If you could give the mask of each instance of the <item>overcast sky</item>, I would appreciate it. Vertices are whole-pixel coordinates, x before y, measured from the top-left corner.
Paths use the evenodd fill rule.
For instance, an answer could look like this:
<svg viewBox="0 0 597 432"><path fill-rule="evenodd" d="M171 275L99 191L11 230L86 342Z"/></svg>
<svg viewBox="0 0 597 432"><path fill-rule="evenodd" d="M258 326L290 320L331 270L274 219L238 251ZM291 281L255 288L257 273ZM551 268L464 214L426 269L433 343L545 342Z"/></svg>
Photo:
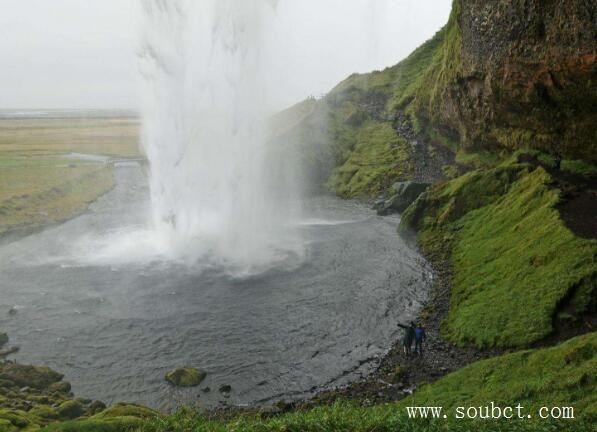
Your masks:
<svg viewBox="0 0 597 432"><path fill-rule="evenodd" d="M139 42L139 17L137 0L0 0L0 108L138 108L138 78L136 53ZM353 72L363 72L395 64L432 35L447 22L452 0L280 0L277 15L284 33L276 36L280 43L279 58L272 70L272 80L280 89L272 103L283 108L310 95L321 95Z"/></svg>

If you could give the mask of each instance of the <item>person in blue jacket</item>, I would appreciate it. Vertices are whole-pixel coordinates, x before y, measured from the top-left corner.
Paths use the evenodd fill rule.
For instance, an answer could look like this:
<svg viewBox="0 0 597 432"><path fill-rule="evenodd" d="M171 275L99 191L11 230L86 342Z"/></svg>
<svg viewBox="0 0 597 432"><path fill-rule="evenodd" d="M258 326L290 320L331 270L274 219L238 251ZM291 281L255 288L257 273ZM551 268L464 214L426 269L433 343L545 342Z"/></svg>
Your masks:
<svg viewBox="0 0 597 432"><path fill-rule="evenodd" d="M421 324L420 323L416 325L415 332L415 353L422 355L423 349L423 343L426 339L426 336L425 331Z"/></svg>

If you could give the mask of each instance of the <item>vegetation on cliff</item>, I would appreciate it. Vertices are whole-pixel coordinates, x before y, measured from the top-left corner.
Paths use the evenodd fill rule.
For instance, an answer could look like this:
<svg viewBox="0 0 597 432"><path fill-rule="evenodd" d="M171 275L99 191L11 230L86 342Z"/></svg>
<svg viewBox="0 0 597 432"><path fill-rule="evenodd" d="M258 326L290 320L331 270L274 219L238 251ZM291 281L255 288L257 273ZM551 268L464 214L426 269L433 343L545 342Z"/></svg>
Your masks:
<svg viewBox="0 0 597 432"><path fill-rule="evenodd" d="M75 400L57 376L42 385L31 385L4 371L0 376L0 431L37 430L51 422L50 431L115 431L130 427L150 432L195 430L199 431L456 430L504 430L504 422L434 421L415 422L403 412L407 405L443 405L449 413L457 406L522 403L530 411L542 406L573 405L579 421L556 423L549 421L507 421L506 430L590 430L597 415L595 391L597 336L582 326L583 317L594 316L597 279L597 240L573 232L562 215L564 188L556 176L570 175L592 177L597 173L595 114L597 108L594 41L597 37L592 2L577 0L568 2L455 0L449 23L408 58L386 70L349 77L321 100L310 99L277 117L273 140L295 148L307 167L306 177L343 197L372 198L385 193L395 182L414 178L418 163L429 163L441 150L451 152L455 162L444 166L439 181L413 203L402 216L401 232L415 237L428 256L451 262L453 272L450 308L442 333L448 340L461 345L525 349L474 363L420 389L402 403L365 407L342 403L303 412L241 416L225 421L213 421L187 409L169 417L132 405L92 409L90 401ZM587 333L545 349L527 350L530 345L543 341L562 324ZM555 169L554 155L562 154L561 172ZM428 159L418 161L414 158L421 148ZM405 136L411 128L417 136Z"/></svg>
<svg viewBox="0 0 597 432"><path fill-rule="evenodd" d="M595 296L594 289L597 279L597 241L578 238L564 224L556 207L560 200L559 190L551 187L552 177L541 167L534 169L527 164L506 163L490 170L477 170L451 181L437 185L411 206L404 214L401 225L402 230L413 229L417 231L423 249L430 254L439 254L453 261L454 277L449 317L445 325L445 336L458 343L473 343L481 347L524 347L552 333L558 318L576 319L589 310Z"/></svg>

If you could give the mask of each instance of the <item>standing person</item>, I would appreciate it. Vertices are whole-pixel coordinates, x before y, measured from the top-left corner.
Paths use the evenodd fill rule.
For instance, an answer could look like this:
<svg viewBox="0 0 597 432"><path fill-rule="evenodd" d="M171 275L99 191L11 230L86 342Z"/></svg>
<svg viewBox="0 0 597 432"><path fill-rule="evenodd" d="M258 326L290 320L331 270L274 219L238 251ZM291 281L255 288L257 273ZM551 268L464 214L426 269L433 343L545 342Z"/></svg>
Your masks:
<svg viewBox="0 0 597 432"><path fill-rule="evenodd" d="M426 334L424 329L420 323L418 323L415 329L415 353L422 355L423 343L426 339Z"/></svg>
<svg viewBox="0 0 597 432"><path fill-rule="evenodd" d="M398 326L405 329L405 333L403 337L403 347L405 355L410 355L412 350L412 345L415 338L415 325L412 321L409 327L403 324L398 323Z"/></svg>
<svg viewBox="0 0 597 432"><path fill-rule="evenodd" d="M561 167L562 157L561 153L558 151L555 156L554 161L555 169L558 171L560 171Z"/></svg>

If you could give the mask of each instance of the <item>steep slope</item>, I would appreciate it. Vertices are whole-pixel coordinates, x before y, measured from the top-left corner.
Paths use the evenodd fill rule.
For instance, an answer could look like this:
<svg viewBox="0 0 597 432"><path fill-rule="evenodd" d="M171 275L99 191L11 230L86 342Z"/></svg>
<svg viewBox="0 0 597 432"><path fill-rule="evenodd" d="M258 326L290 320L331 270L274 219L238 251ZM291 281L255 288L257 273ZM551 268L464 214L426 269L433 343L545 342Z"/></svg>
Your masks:
<svg viewBox="0 0 597 432"><path fill-rule="evenodd" d="M480 0L456 0L447 30L448 35L431 68L425 73L424 84L416 91L415 112L424 125L441 132L445 137L457 140L463 149L508 149L534 148L551 153L561 152L564 158L597 161L597 136L594 128L597 103L597 71L596 62L597 19L594 2L590 0L523 0L487 2Z"/></svg>

